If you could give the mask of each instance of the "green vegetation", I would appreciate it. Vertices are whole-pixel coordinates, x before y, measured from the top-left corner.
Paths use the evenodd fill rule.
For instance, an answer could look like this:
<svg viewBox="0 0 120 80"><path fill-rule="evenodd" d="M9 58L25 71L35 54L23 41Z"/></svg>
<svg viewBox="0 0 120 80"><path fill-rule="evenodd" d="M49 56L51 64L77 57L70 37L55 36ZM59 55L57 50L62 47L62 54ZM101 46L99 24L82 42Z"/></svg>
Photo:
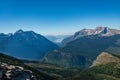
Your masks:
<svg viewBox="0 0 120 80"><path fill-rule="evenodd" d="M98 35L93 35L89 36L81 37L80 38L70 42L65 46L64 47L52 52L48 53L45 59L44 58L44 62L56 64L60 66L71 68L88 68L100 53L105 52L107 52L113 54L120 54L120 44L119 44L120 42L119 37L120 39L120 35L109 36L107 37L102 37Z"/></svg>
<svg viewBox="0 0 120 80"><path fill-rule="evenodd" d="M49 64L43 63L24 63L27 64L29 66L33 67L40 71L50 75L50 76L54 77L58 80L73 80L73 77L76 75L80 74L81 70L75 69L68 69L61 67L60 67L56 65Z"/></svg>
<svg viewBox="0 0 120 80"><path fill-rule="evenodd" d="M50 64L46 64L40 63L39 64L33 63L28 63L27 65L34 67L39 70L47 74L51 74L49 75L56 78L56 80L120 80L120 63L110 63L103 65L99 65L86 69L82 70L76 69L67 69L56 66Z"/></svg>
<svg viewBox="0 0 120 80"><path fill-rule="evenodd" d="M85 69L79 70L81 69L75 69L71 68L71 69L66 68L51 64L40 62L29 61L25 61L25 63L22 62L24 61L21 61L15 58L2 54L0 54L0 61L3 62L10 64L17 65L21 66L32 71L33 71L34 74L37 78L37 80L120 80L120 63L118 62L114 62L103 65L103 64L95 66Z"/></svg>
<svg viewBox="0 0 120 80"><path fill-rule="evenodd" d="M92 80L120 80L120 63L107 63L109 64L95 66L83 71L82 72L80 76L80 78L82 78L84 80L89 80L87 79Z"/></svg>

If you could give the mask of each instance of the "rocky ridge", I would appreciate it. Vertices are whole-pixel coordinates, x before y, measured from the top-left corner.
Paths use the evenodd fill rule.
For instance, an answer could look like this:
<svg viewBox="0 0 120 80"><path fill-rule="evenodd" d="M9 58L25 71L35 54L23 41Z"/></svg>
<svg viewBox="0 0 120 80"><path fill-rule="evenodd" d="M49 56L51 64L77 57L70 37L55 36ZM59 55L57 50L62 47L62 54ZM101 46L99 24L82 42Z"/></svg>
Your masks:
<svg viewBox="0 0 120 80"><path fill-rule="evenodd" d="M112 29L108 27L99 26L94 29L87 29L85 28L77 32L73 35L63 40L62 43L65 44L77 39L81 37L92 35L106 36L110 36L118 34L120 34L120 30L114 29Z"/></svg>
<svg viewBox="0 0 120 80"><path fill-rule="evenodd" d="M102 64L106 64L111 62L115 62L119 63L120 62L120 58L117 57L112 55L112 54L106 52L102 52L101 54L97 56L96 60L93 62L92 66L101 65Z"/></svg>

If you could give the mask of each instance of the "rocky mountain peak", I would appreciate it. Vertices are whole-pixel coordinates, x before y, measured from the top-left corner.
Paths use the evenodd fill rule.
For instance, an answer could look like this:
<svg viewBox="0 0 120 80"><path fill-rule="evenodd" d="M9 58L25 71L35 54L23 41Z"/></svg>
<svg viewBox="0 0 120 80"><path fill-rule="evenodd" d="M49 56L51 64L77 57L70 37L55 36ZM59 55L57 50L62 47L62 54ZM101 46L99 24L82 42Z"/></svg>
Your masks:
<svg viewBox="0 0 120 80"><path fill-rule="evenodd" d="M91 35L104 34L108 34L106 33L110 32L110 28L101 26L97 26L99 27L96 27L96 29L87 29L85 28L75 33L74 35L75 39L77 37L78 38L79 37Z"/></svg>
<svg viewBox="0 0 120 80"><path fill-rule="evenodd" d="M109 29L107 28L109 27L104 27L104 28L103 32L102 30L103 34L107 34Z"/></svg>
<svg viewBox="0 0 120 80"><path fill-rule="evenodd" d="M74 34L74 38L78 38L79 37L90 35L94 34L94 30L92 29L84 29L86 28L83 29L79 31Z"/></svg>
<svg viewBox="0 0 120 80"><path fill-rule="evenodd" d="M17 33L21 33L25 32L21 29L20 29L16 31L15 34Z"/></svg>
<svg viewBox="0 0 120 80"><path fill-rule="evenodd" d="M112 29L108 27L99 26L94 29L85 29L85 28L75 33L74 35L67 38L62 41L63 44L65 44L69 42L79 38L82 37L92 35L100 35L101 37L104 36L110 36L118 34L120 34L120 30L114 29Z"/></svg>
<svg viewBox="0 0 120 80"><path fill-rule="evenodd" d="M97 34L108 34L106 33L110 32L110 30L113 30L108 27L98 26L100 27L96 27L95 31L94 29L96 35Z"/></svg>
<svg viewBox="0 0 120 80"><path fill-rule="evenodd" d="M99 26L95 28L96 29L94 30L101 31L106 27L100 26Z"/></svg>
<svg viewBox="0 0 120 80"><path fill-rule="evenodd" d="M120 59L119 58L114 56L111 54L106 52L102 52L101 54L97 56L96 60L94 61L92 66L101 65L102 64L106 64L112 62L120 62Z"/></svg>

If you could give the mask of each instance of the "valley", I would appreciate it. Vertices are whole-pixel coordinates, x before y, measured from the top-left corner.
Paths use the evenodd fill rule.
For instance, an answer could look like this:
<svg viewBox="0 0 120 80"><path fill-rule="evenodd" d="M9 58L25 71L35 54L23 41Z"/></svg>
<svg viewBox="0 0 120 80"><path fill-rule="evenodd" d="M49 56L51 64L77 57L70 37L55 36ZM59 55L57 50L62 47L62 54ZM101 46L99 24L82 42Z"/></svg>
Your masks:
<svg viewBox="0 0 120 80"><path fill-rule="evenodd" d="M106 27L98 27L95 29L83 29L71 36L68 36L61 41L61 44L64 46L59 46L53 42L47 39L43 36L32 31L27 31L19 30L13 34L8 35L4 34L0 34L0 44L1 42L0 48L1 52L0 57L0 61L1 65L6 63L6 67L5 65L0 67L1 75L0 80L3 80L3 75L8 75L8 71L10 76L11 74L12 76L13 77L8 77L6 78L11 78L11 80L15 79L16 80L24 80L28 77L26 73L31 73L30 75L34 76L33 77L29 77L29 80L120 80L120 39L120 30L113 29ZM19 68L21 71L16 72ZM3 74L2 70L6 72ZM37 53L36 50L40 50ZM10 69L9 71L9 67L13 67Z"/></svg>

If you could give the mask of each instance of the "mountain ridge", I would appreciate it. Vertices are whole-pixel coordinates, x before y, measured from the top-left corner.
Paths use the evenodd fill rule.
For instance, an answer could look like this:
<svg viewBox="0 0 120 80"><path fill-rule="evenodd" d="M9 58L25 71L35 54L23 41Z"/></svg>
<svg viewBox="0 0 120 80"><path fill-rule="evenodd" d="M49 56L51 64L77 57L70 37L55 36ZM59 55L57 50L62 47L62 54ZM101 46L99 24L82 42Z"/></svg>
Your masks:
<svg viewBox="0 0 120 80"><path fill-rule="evenodd" d="M89 35L81 37L79 37L79 38L69 42L70 43L68 43L63 47L59 49L57 49L47 54L45 58L44 57L44 62L56 64L63 67L72 68L86 68L90 66L99 54L103 52L107 52L113 54L120 54L120 34L116 34L115 32L115 35L107 36L102 36L98 34L99 35ZM106 31L105 32L106 34Z"/></svg>
<svg viewBox="0 0 120 80"><path fill-rule="evenodd" d="M91 67L94 66L102 65L114 62L119 63L120 62L120 58L117 57L107 52L102 52L101 54L97 56L96 61L95 59Z"/></svg>
<svg viewBox="0 0 120 80"><path fill-rule="evenodd" d="M0 36L0 43L1 43L0 47L0 51L5 53L9 53L7 54L18 58L24 59L28 59L39 60L43 58L46 53L55 49L60 48L57 45L47 39L43 36L32 31L24 31L20 29L21 30L16 31L15 33L11 33L11 35L8 35L4 34L4 36Z"/></svg>
<svg viewBox="0 0 120 80"><path fill-rule="evenodd" d="M87 29L85 28L79 31L74 33L75 34L63 40L62 42L64 45L72 41L81 37L92 35L106 36L110 36L118 34L120 34L120 30L114 29L112 29L108 27L99 26L94 29Z"/></svg>

